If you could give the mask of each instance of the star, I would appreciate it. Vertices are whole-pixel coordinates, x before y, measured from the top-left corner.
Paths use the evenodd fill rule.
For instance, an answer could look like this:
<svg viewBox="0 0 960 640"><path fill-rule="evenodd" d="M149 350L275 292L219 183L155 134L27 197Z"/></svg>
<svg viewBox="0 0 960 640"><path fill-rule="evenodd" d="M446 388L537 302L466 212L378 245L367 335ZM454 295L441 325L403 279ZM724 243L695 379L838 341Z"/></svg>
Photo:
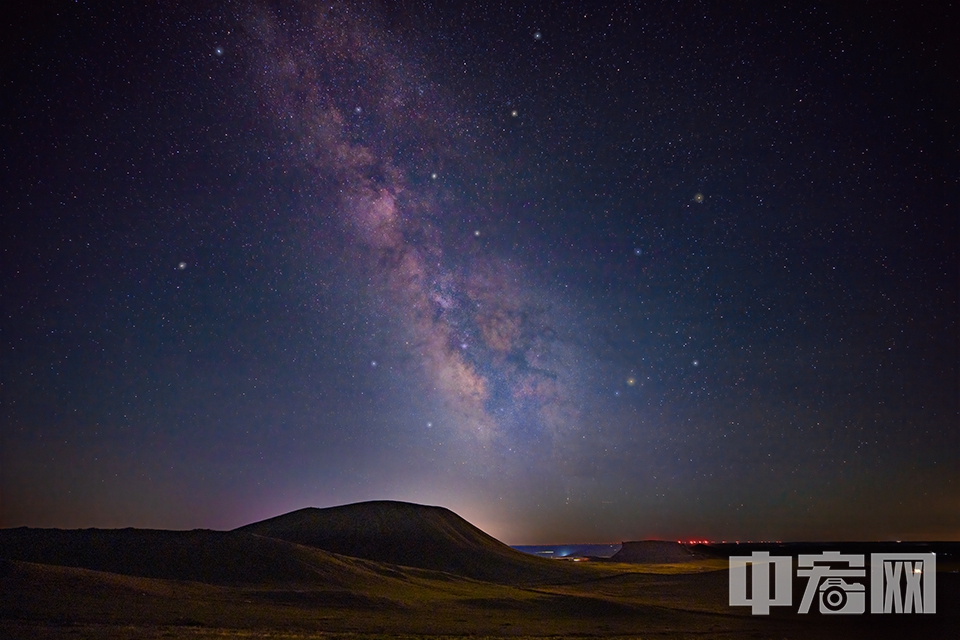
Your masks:
<svg viewBox="0 0 960 640"><path fill-rule="evenodd" d="M70 39L71 55L39 68L17 95L43 112L20 120L12 161L31 169L12 183L8 262L35 266L5 273L5 295L22 320L4 325L18 349L3 361L22 399L3 414L0 463L18 459L13 524L31 524L30 486L52 482L40 522L213 527L269 514L276 504L314 505L317 485L327 506L359 496L344 478L363 479L362 494L372 499L406 495L486 514L480 523L520 540L691 534L690 524L726 536L890 536L886 522L903 522L903 534L943 531L953 466L956 362L939 344L957 325L954 223L939 194L914 178L943 171L905 128L883 126L885 115L909 114L922 130L937 130L936 114L915 110L937 88L908 73L896 76L903 89L887 96L875 73L901 53L930 67L943 53L884 31L884 56L848 48L841 62L825 47L809 47L803 10L778 10L767 25L785 38L765 38L742 12L726 12L716 39L668 19L640 43L593 11L490 13L489 19L465 21L455 3L435 3L428 20L424 10L300 11L245 6L227 21L183 8L177 16L208 25L194 30L129 11L104 10L104 38ZM106 65L113 81L148 91L159 114L75 121L77 101L96 114L112 112L116 96L54 77L79 77ZM156 43L203 59L194 69L161 55L140 78L138 65L115 67L100 39ZM86 477L80 497L61 476L46 473L36 425L57 442L57 465L78 469L95 449L111 486ZM825 95L851 95L886 106L861 112L802 104L808 72L822 78ZM854 457L860 462L850 477L865 497L833 496L831 470L811 492L807 480ZM750 51L750 78L778 76L760 106L728 50ZM568 56L535 22L572 41L596 26L610 36ZM833 42L855 38L861 26L828 8ZM239 509L204 509L226 490L258 497ZM925 463L906 476L886 475L900 453ZM907 398L925 410L907 420L889 408L890 398ZM204 475L211 465L247 470L211 487ZM701 496L704 478L716 478L694 522L684 508ZM141 486L130 458L165 473ZM750 516L728 519L722 506L749 498ZM597 517L608 493L625 499L617 515ZM804 517L779 518L782 494L803 496L788 503ZM803 68L781 69L782 51L803 54ZM43 39L27 38L24 53L46 59ZM196 101L169 90L167 79L180 77ZM64 157L57 141L91 135ZM687 87L689 55L697 57L695 93ZM790 308L798 294L819 327ZM489 74L490 55L511 68L509 74ZM848 281L853 277L859 292L851 323ZM857 144L831 139L838 131L853 131ZM131 162L153 177L130 180ZM230 441L225 457L204 444ZM660 506L654 529L641 515ZM764 482L734 472L755 467ZM252 24L239 39L227 29ZM252 469L247 451L264 453ZM716 423L718 439L700 433Z"/></svg>

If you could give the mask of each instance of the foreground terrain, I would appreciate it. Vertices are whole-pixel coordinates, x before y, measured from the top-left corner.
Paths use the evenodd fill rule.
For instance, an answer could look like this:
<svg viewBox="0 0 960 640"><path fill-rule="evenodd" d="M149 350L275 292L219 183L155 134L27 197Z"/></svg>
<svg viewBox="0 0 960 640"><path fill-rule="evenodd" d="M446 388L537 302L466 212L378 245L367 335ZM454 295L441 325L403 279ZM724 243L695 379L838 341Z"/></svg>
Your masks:
<svg viewBox="0 0 960 640"><path fill-rule="evenodd" d="M960 629L960 580L953 544L938 556L937 615L827 616L774 608L770 616L752 616L747 608L728 606L727 550L703 549L674 558L659 545L654 556L683 562L568 562L531 557L507 547L445 509L380 501L331 509L307 509L232 531L61 530L0 529L0 636L15 638L285 638L461 636L522 637L587 636L673 638L733 638L958 637ZM795 601L804 588L797 582Z"/></svg>

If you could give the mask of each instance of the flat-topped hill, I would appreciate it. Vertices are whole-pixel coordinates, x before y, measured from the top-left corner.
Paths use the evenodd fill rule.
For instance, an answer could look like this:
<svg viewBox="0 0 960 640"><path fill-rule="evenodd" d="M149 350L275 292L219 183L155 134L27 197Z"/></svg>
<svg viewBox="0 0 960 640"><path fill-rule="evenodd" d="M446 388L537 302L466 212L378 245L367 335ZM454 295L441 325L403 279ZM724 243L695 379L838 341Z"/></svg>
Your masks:
<svg viewBox="0 0 960 640"><path fill-rule="evenodd" d="M620 550L610 558L611 561L638 564L671 564L687 562L704 558L709 556L692 551L681 543L672 541L652 540L624 542Z"/></svg>
<svg viewBox="0 0 960 640"><path fill-rule="evenodd" d="M564 576L569 568L550 561L529 556L513 549L490 536L446 508L391 501L373 501L328 508L307 508L245 526L237 530L317 548L343 555L395 564L443 571L474 578L492 581L525 581Z"/></svg>

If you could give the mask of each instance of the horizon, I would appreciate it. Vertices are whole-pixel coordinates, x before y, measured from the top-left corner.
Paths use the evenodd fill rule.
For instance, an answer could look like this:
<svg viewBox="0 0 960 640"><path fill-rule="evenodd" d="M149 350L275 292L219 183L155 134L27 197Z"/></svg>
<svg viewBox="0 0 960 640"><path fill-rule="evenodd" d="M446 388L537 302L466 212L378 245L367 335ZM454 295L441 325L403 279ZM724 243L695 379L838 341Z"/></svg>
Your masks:
<svg viewBox="0 0 960 640"><path fill-rule="evenodd" d="M13 21L22 37L5 42L4 219L0 388L0 527L231 529L301 508L385 499L444 506L499 540L530 546L549 540L911 540L960 541L960 254L958 109L945 78L958 76L942 9L876 6L864 0L827 8L675 2L566 4L272 3L253 0L235 5L177 2L155 7L70 3L20 8Z"/></svg>
<svg viewBox="0 0 960 640"><path fill-rule="evenodd" d="M960 542L960 539L802 539L698 539L685 537L676 539L652 537L646 538L632 538L615 541L591 541L579 540L560 542L512 542L503 540L463 517L466 522L510 547L516 549L523 547L538 548L592 546L620 546L627 543L646 542L666 542L692 546L698 545L763 544L793 545L803 544L896 543L939 543ZM232 532L247 526L292 514L301 511L331 509L382 502L390 502L419 507L442 508L462 518L456 511L440 505L413 503L395 500L369 500L355 503L348 503L324 507L310 506L303 507L230 528L222 529L203 527L172 529L149 527L115 526L107 527L34 527L27 525L11 526L0 526L0 529L25 528L63 530L123 530L127 529L183 532L192 531Z"/></svg>

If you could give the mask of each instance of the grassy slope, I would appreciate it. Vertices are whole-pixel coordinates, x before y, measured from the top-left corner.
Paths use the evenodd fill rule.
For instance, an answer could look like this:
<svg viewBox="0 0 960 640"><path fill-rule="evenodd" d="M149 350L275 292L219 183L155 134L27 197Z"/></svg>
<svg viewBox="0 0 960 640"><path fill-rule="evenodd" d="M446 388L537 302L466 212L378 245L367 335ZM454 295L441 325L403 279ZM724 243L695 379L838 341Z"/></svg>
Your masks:
<svg viewBox="0 0 960 640"><path fill-rule="evenodd" d="M590 588L598 576L591 574L583 590L567 584L528 589L482 582L408 568L394 569L395 574L370 580L362 590L345 590L318 586L293 588L206 584L129 576L74 568L5 561L0 571L0 619L56 624L66 628L70 625L97 624L143 628L184 625L215 629L265 629L312 632L398 633L417 634L509 634L546 635L631 633L644 629L730 630L732 617L707 612L698 620L689 621L689 613ZM649 591L653 583L636 582L631 587Z"/></svg>
<svg viewBox="0 0 960 640"><path fill-rule="evenodd" d="M331 634L358 634L363 637L398 636L618 636L672 638L799 638L900 637L955 638L958 616L858 616L840 617L791 615L775 611L770 617L752 617L747 611L726 607L726 573L692 566L687 574L677 565L664 572L619 571L615 566L585 573L582 583L524 588L480 582L422 570L393 567L394 574L371 581L363 591L306 587L262 587L246 585L215 585L119 575L74 568L5 561L0 563L0 636L48 638L101 637L132 638L327 637ZM943 582L941 604L947 609L958 594L956 579Z"/></svg>

